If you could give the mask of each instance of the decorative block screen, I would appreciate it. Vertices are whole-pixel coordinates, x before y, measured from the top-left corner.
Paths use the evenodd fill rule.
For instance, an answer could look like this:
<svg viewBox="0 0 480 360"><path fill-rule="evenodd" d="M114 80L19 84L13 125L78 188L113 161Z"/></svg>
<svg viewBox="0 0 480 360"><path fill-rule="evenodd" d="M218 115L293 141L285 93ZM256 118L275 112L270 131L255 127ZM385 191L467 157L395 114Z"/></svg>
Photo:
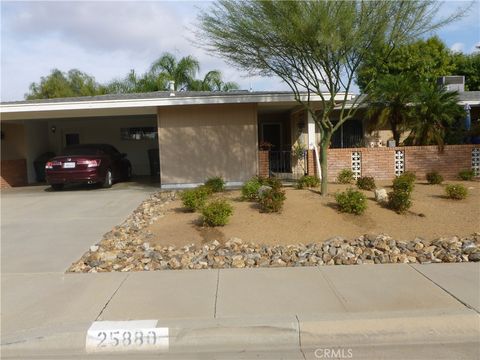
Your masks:
<svg viewBox="0 0 480 360"><path fill-rule="evenodd" d="M405 169L405 152L401 150L397 150L396 152L395 150L395 176L399 176L404 173Z"/></svg>
<svg viewBox="0 0 480 360"><path fill-rule="evenodd" d="M357 179L361 176L361 152L357 151L353 151L351 155L352 160L351 164L351 168L354 174L354 178Z"/></svg>
<svg viewBox="0 0 480 360"><path fill-rule="evenodd" d="M475 174L475 176L480 176L480 148L473 148L472 150L472 154L471 167Z"/></svg>

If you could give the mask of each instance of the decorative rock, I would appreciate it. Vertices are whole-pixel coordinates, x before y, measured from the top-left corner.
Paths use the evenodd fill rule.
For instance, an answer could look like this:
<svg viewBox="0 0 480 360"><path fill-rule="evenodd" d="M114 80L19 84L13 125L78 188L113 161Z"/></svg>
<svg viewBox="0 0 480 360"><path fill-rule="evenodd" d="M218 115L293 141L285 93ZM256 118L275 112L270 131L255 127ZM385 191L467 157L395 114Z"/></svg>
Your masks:
<svg viewBox="0 0 480 360"><path fill-rule="evenodd" d="M377 189L374 191L375 195L375 200L380 203L386 202L388 199L388 195L386 190L382 188L383 189Z"/></svg>
<svg viewBox="0 0 480 360"><path fill-rule="evenodd" d="M272 187L265 185L261 185L263 186L260 186L257 192L258 197L262 197L263 193L267 191L272 189Z"/></svg>
<svg viewBox="0 0 480 360"><path fill-rule="evenodd" d="M251 243L238 238L231 238L225 244L216 240L200 245L192 244L177 248L173 246L152 246L149 242L153 235L145 229L152 221L163 216L163 204L175 198L175 192L161 192L153 195L145 201L120 225L105 234L99 243L91 246L87 252L68 269L72 272L144 271L174 269L185 269L267 267L338 265L386 263L427 263L480 261L480 232L463 238L455 237L445 237L432 240L417 238L412 241L395 240L385 234L376 235L372 234L362 235L354 239L348 240L339 236L333 237L321 243L270 246Z"/></svg>
<svg viewBox="0 0 480 360"><path fill-rule="evenodd" d="M468 255L468 260L471 261L476 262L480 261L480 251L477 250L476 252L473 252Z"/></svg>

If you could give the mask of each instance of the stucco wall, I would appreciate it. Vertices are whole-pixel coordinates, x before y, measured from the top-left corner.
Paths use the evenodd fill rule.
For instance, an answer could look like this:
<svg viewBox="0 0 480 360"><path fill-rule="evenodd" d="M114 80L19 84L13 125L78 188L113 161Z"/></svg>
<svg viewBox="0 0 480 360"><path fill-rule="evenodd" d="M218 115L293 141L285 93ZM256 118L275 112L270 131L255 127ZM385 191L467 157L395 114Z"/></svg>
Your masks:
<svg viewBox="0 0 480 360"><path fill-rule="evenodd" d="M195 184L204 182L208 178L214 176L222 176L228 182L242 182L257 174L257 109L255 104L206 105L158 108L161 179L162 187L171 184Z"/></svg>
<svg viewBox="0 0 480 360"><path fill-rule="evenodd" d="M50 120L48 127L50 150L58 154L65 146L65 135L71 133L79 133L80 143L106 143L115 146L120 152L127 153L127 157L131 162L134 175L150 175L150 170L147 150L153 148L158 148L158 144L156 140L143 139L143 140L121 140L120 129L126 127L157 127L156 115L148 116L107 117L93 118L63 119ZM56 127L55 134L50 131L52 126Z"/></svg>
<svg viewBox="0 0 480 360"><path fill-rule="evenodd" d="M1 141L1 160L12 160L23 159L26 157L25 134L25 129L23 124L10 124L1 122L1 130L3 133L4 137Z"/></svg>

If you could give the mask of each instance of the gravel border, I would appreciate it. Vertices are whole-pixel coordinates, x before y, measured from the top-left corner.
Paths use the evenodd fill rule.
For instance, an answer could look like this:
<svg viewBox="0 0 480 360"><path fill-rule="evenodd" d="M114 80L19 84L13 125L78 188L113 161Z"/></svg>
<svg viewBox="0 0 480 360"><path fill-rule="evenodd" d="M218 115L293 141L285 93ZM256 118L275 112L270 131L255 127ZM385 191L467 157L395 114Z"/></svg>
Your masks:
<svg viewBox="0 0 480 360"><path fill-rule="evenodd" d="M385 234L373 235L363 235L351 240L338 237L331 238L321 243L270 246L257 244L233 238L221 245L217 240L201 245L191 245L178 248L171 246L157 246L151 247L148 241L153 235L145 229L164 215L164 206L177 198L178 191L162 191L154 194L140 204L136 210L120 225L114 227L110 232L106 233L98 244L93 246L77 261L70 266L67 272L86 272L137 271L223 268L268 267L369 264L402 263L431 263L480 261L480 232L464 238L455 237L444 237L431 241L419 238L409 241L396 240Z"/></svg>

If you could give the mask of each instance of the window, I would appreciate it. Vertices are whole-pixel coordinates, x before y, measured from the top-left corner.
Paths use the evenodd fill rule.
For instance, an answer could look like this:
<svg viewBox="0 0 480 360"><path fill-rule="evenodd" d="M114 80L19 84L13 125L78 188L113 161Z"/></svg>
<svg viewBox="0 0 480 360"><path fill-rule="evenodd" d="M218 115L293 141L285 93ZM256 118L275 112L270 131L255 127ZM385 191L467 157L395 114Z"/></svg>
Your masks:
<svg viewBox="0 0 480 360"><path fill-rule="evenodd" d="M79 133L71 133L69 134L65 134L65 140L66 146L77 145L80 143Z"/></svg>
<svg viewBox="0 0 480 360"><path fill-rule="evenodd" d="M130 127L128 128L121 128L121 140L156 140L158 137L157 127Z"/></svg>

